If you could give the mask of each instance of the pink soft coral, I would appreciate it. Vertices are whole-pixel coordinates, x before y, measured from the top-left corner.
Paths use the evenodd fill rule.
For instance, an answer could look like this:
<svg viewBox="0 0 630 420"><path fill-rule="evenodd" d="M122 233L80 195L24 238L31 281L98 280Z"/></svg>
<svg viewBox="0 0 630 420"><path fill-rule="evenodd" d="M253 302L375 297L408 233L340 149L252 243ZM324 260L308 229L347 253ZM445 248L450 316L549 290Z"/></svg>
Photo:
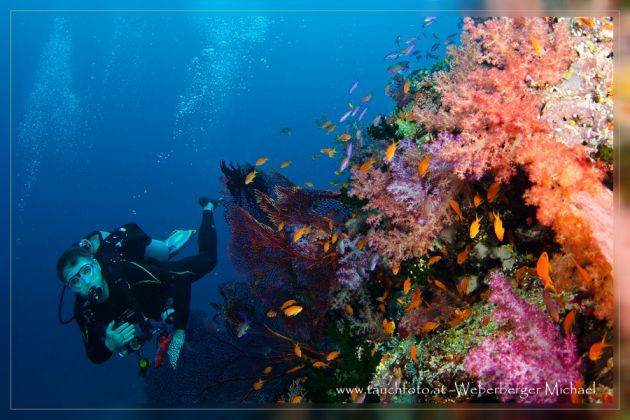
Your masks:
<svg viewBox="0 0 630 420"><path fill-rule="evenodd" d="M546 386L564 388L577 383L580 378L580 359L578 355L575 336L571 334L564 338L560 336L558 328L551 319L536 307L519 298L512 289L507 279L501 273L492 273L489 284L493 292L489 300L498 306L492 317L494 321L500 324L508 323L511 327L511 333L485 339L478 348L469 352L464 361L465 369L478 377L483 387L524 388L539 388L540 391L527 396L505 393L498 395L503 402L512 401L527 403L557 403L558 395L546 392Z"/></svg>
<svg viewBox="0 0 630 420"><path fill-rule="evenodd" d="M453 162L455 173L462 178L468 177L479 179L490 171L494 171L499 181L506 182L516 172L514 144L528 134L548 131L548 125L538 119L541 106L541 97L536 87L558 82L568 67L574 54L569 41L569 30L566 23L548 24L542 17L517 19L507 18L490 19L477 25L470 19L466 20L465 31L462 37L463 47L449 49L451 69L447 72L437 72L434 78L435 90L441 94L441 106L437 109L414 107L415 120L433 130L462 132L453 142L445 143L439 154L441 158ZM540 48L540 54L533 45Z"/></svg>
<svg viewBox="0 0 630 420"><path fill-rule="evenodd" d="M408 141L404 141L398 147L398 152L389 164L389 170L383 171L378 166L365 173L357 169L352 170L352 187L348 194L368 201L364 208L367 212L367 223L371 226L366 236L370 248L386 259L392 267L398 266L404 259L421 256L430 245L432 241L451 220L448 200L457 194L462 184L447 170L440 170L441 166L436 158L432 161L428 174L421 180L418 174L417 167L422 155L416 146Z"/></svg>

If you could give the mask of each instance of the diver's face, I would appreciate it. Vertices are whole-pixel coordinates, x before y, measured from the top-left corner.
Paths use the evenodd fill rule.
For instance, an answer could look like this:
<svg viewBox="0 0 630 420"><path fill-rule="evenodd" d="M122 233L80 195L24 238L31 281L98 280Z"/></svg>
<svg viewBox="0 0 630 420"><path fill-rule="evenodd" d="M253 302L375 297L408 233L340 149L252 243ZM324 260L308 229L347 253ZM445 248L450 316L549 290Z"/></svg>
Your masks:
<svg viewBox="0 0 630 420"><path fill-rule="evenodd" d="M104 280L98 262L94 259L79 258L75 264L67 266L63 272L63 279L67 286L74 292L87 299L90 288L95 287L103 287Z"/></svg>

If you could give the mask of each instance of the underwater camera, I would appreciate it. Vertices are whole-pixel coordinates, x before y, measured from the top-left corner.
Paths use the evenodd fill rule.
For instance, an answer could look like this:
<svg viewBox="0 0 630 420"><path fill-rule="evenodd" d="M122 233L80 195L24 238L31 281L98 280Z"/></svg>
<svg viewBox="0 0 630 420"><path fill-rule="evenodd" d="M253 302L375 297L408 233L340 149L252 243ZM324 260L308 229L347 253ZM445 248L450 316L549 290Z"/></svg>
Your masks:
<svg viewBox="0 0 630 420"><path fill-rule="evenodd" d="M126 322L130 324L134 327L134 338L130 342L125 345L127 352L136 352L140 350L146 341L151 340L151 335L146 334L142 327L142 323L138 321L138 317L135 311L131 309L125 309L116 319L114 326L117 328Z"/></svg>

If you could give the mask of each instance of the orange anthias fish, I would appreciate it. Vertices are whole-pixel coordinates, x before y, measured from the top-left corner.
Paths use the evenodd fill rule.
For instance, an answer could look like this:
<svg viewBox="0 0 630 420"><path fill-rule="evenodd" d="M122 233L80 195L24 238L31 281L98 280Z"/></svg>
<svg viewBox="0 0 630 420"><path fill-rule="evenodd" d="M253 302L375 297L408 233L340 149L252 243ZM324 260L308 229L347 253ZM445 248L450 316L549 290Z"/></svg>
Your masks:
<svg viewBox="0 0 630 420"><path fill-rule="evenodd" d="M300 313L303 309L301 306L291 306L283 310L286 316L294 316Z"/></svg>
<svg viewBox="0 0 630 420"><path fill-rule="evenodd" d="M591 361L595 361L601 358L604 348L608 347L612 347L612 345L610 344L605 343L606 334L604 334L604 335L601 342L594 343L590 348L589 353L589 358Z"/></svg>
<svg viewBox="0 0 630 420"><path fill-rule="evenodd" d="M400 267L401 266L394 266L396 267L392 267L392 273L395 275L397 275L399 271Z"/></svg>
<svg viewBox="0 0 630 420"><path fill-rule="evenodd" d="M269 159L270 158L264 157L260 157L255 163L256 166L261 166L265 164Z"/></svg>
<svg viewBox="0 0 630 420"><path fill-rule="evenodd" d="M299 404L301 402L302 398L302 396L300 395L296 395L291 399L290 403L293 404Z"/></svg>
<svg viewBox="0 0 630 420"><path fill-rule="evenodd" d="M565 336L569 334L574 324L575 320L575 310L571 310L566 316L563 322L563 328L565 335Z"/></svg>
<svg viewBox="0 0 630 420"><path fill-rule="evenodd" d="M295 231L293 235L293 241L296 242L304 236L304 235L309 233L310 231L310 226L306 225L305 225Z"/></svg>
<svg viewBox="0 0 630 420"><path fill-rule="evenodd" d="M254 179L258 173L255 168L254 170L249 173L246 177L245 179L245 183L246 185L251 183Z"/></svg>
<svg viewBox="0 0 630 420"><path fill-rule="evenodd" d="M410 356L414 363L417 364L417 351L415 343L411 345L410 354Z"/></svg>
<svg viewBox="0 0 630 420"><path fill-rule="evenodd" d="M470 233L469 235L471 239L475 238L479 232L480 226L480 222L483 217L483 215L480 219L477 214L475 220L471 223L470 228Z"/></svg>
<svg viewBox="0 0 630 420"><path fill-rule="evenodd" d="M253 384L252 388L255 390L259 390L262 388L264 381L262 379L258 379L260 380Z"/></svg>
<svg viewBox="0 0 630 420"><path fill-rule="evenodd" d="M439 327L439 323L437 322L432 321L428 321L424 323L421 329L421 332L424 333L429 332Z"/></svg>
<svg viewBox="0 0 630 420"><path fill-rule="evenodd" d="M586 17L583 17L579 18L580 21L588 26L593 26L593 19L591 18Z"/></svg>
<svg viewBox="0 0 630 420"><path fill-rule="evenodd" d="M462 264L467 260L469 252L470 252L471 248L469 244L468 244L463 251L460 252L457 256L457 263L461 265Z"/></svg>
<svg viewBox="0 0 630 420"><path fill-rule="evenodd" d="M327 128L331 123L331 121L329 120L325 122L319 127L322 129Z"/></svg>
<svg viewBox="0 0 630 420"><path fill-rule="evenodd" d="M479 194L477 193L475 193L475 195L473 199L474 206L477 207L480 205L483 200Z"/></svg>
<svg viewBox="0 0 630 420"><path fill-rule="evenodd" d="M543 252L539 258L537 265L536 271L539 277L540 276L544 283L544 290L548 289L555 293L556 291L549 274L549 261L547 253Z"/></svg>
<svg viewBox="0 0 630 420"><path fill-rule="evenodd" d="M299 358L303 357L302 356L301 348L300 348L299 344L296 343L294 347L294 354Z"/></svg>
<svg viewBox="0 0 630 420"><path fill-rule="evenodd" d="M264 374L268 374L272 371L272 367L271 366L267 366L267 368L266 366L263 372Z"/></svg>
<svg viewBox="0 0 630 420"><path fill-rule="evenodd" d="M344 307L345 310L348 315L352 315L353 313L353 309L349 304L345 304Z"/></svg>
<svg viewBox="0 0 630 420"><path fill-rule="evenodd" d="M447 291L447 289L445 285L440 281L436 279L433 280L435 286L436 286L441 289L445 291Z"/></svg>
<svg viewBox="0 0 630 420"><path fill-rule="evenodd" d="M459 217L460 221L462 221L464 220L463 215L460 208L458 202L450 198L449 203L450 207L451 207L458 217Z"/></svg>
<svg viewBox="0 0 630 420"><path fill-rule="evenodd" d="M410 277L407 277L403 284L403 292L404 294L408 294L411 285L411 281Z"/></svg>
<svg viewBox="0 0 630 420"><path fill-rule="evenodd" d="M533 48L535 52L539 55L541 54L542 50L542 48L538 41L532 36L530 36L530 41Z"/></svg>
<svg viewBox="0 0 630 420"><path fill-rule="evenodd" d="M458 291L461 296L465 296L467 294L468 288L468 284L469 280L468 276L465 276L461 283L457 284L456 287Z"/></svg>
<svg viewBox="0 0 630 420"><path fill-rule="evenodd" d="M500 184L499 182L495 182L490 185L488 190L487 193L487 199L489 203L491 203L495 200L500 189Z"/></svg>
<svg viewBox="0 0 630 420"><path fill-rule="evenodd" d="M351 135L347 133L340 134L342 135L337 136L338 139L345 142L351 139Z"/></svg>
<svg viewBox="0 0 630 420"><path fill-rule="evenodd" d="M335 360L341 353L338 351L332 351L326 356L326 360L329 361Z"/></svg>
<svg viewBox="0 0 630 420"><path fill-rule="evenodd" d="M392 335L394 333L395 327L395 323L392 319L392 321L388 321L385 319L384 318L382 323L385 331L388 335Z"/></svg>
<svg viewBox="0 0 630 420"><path fill-rule="evenodd" d="M409 92L410 88L410 80L407 80L403 86L403 92L406 96Z"/></svg>
<svg viewBox="0 0 630 420"><path fill-rule="evenodd" d="M408 312L412 310L412 309L419 308L419 307L421 303L421 291L420 289L416 289L412 295L412 301L410 305L409 305L405 308L405 312Z"/></svg>
<svg viewBox="0 0 630 420"><path fill-rule="evenodd" d="M504 236L505 231L503 227L502 221L499 216L499 212L495 212L494 215L494 230L497 237L499 241L502 241Z"/></svg>
<svg viewBox="0 0 630 420"><path fill-rule="evenodd" d="M327 130L328 133L332 133L335 130L336 126L337 125L332 125L328 127Z"/></svg>
<svg viewBox="0 0 630 420"><path fill-rule="evenodd" d="M281 161L280 168L285 168L289 166L290 164L291 166L292 161L290 160L282 162Z"/></svg>
<svg viewBox="0 0 630 420"><path fill-rule="evenodd" d="M579 265L573 256L571 256L571 258L573 262L576 266L580 275L584 281L588 283L590 281L590 277L589 275L584 268Z"/></svg>
<svg viewBox="0 0 630 420"><path fill-rule="evenodd" d="M292 305L297 302L295 300L291 299L286 301L281 305L280 309L283 310L288 307Z"/></svg>
<svg viewBox="0 0 630 420"><path fill-rule="evenodd" d="M386 150L386 158L388 162L391 161L396 152L397 142L392 142L388 147Z"/></svg>
<svg viewBox="0 0 630 420"><path fill-rule="evenodd" d="M329 365L321 361L317 361L313 363L313 367L320 368L325 367L329 367Z"/></svg>
<svg viewBox="0 0 630 420"><path fill-rule="evenodd" d="M430 257L427 263L428 266L430 266L436 263L443 258L442 257L441 255L436 255L438 256L434 256Z"/></svg>
<svg viewBox="0 0 630 420"><path fill-rule="evenodd" d="M373 167L371 166L377 161L372 159L365 162L360 166L359 170L362 172L366 173Z"/></svg>
<svg viewBox="0 0 630 420"><path fill-rule="evenodd" d="M326 154L331 158L337 153L336 148L323 148L319 151L321 151L321 153Z"/></svg>
<svg viewBox="0 0 630 420"><path fill-rule="evenodd" d="M277 315L276 311L272 310L269 310L266 315L271 318L275 317Z"/></svg>
<svg viewBox="0 0 630 420"><path fill-rule="evenodd" d="M428 170L429 166L429 156L425 155L422 159L418 165L418 172L420 176L420 177L424 177Z"/></svg>

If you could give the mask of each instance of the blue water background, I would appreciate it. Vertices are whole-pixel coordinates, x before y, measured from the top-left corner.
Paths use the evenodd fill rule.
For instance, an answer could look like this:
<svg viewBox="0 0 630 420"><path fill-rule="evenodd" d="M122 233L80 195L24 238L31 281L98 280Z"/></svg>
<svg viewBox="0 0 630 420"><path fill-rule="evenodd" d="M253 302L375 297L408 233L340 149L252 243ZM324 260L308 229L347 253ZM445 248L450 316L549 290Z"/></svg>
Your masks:
<svg viewBox="0 0 630 420"><path fill-rule="evenodd" d="M335 121L365 94L374 93L364 123L391 109L393 102L382 93L390 78L383 56L404 46L403 41L422 32L422 19L430 13L290 12L246 13L107 13L25 12L12 14L12 250L12 326L12 407L141 407L144 403L143 380L136 374L135 359L114 357L104 365L94 365L86 358L77 325L62 326L56 321L60 284L54 273L55 260L65 248L91 230L112 228L134 220L153 238L165 238L173 228L197 228L200 218L198 195L220 195L219 160L251 162L262 156L271 157L264 170L290 159L294 164L281 172L297 183L311 181L319 188L329 188L340 160L326 158L318 150L332 146L332 136L319 129L316 122L322 115ZM221 208L216 215L219 240L219 265L212 273L194 285L192 307L210 312L208 301L218 300L217 283L238 278L227 257L228 228ZM416 45L423 53L434 43L433 32L443 41L446 35L457 31L457 14L441 15ZM410 59L413 69L435 61ZM70 315L72 298L66 294L65 317ZM361 83L351 96L347 90L356 79ZM293 130L290 136L279 133L285 125ZM190 244L183 255L196 251L196 244ZM444 45L435 53L444 56Z"/></svg>

